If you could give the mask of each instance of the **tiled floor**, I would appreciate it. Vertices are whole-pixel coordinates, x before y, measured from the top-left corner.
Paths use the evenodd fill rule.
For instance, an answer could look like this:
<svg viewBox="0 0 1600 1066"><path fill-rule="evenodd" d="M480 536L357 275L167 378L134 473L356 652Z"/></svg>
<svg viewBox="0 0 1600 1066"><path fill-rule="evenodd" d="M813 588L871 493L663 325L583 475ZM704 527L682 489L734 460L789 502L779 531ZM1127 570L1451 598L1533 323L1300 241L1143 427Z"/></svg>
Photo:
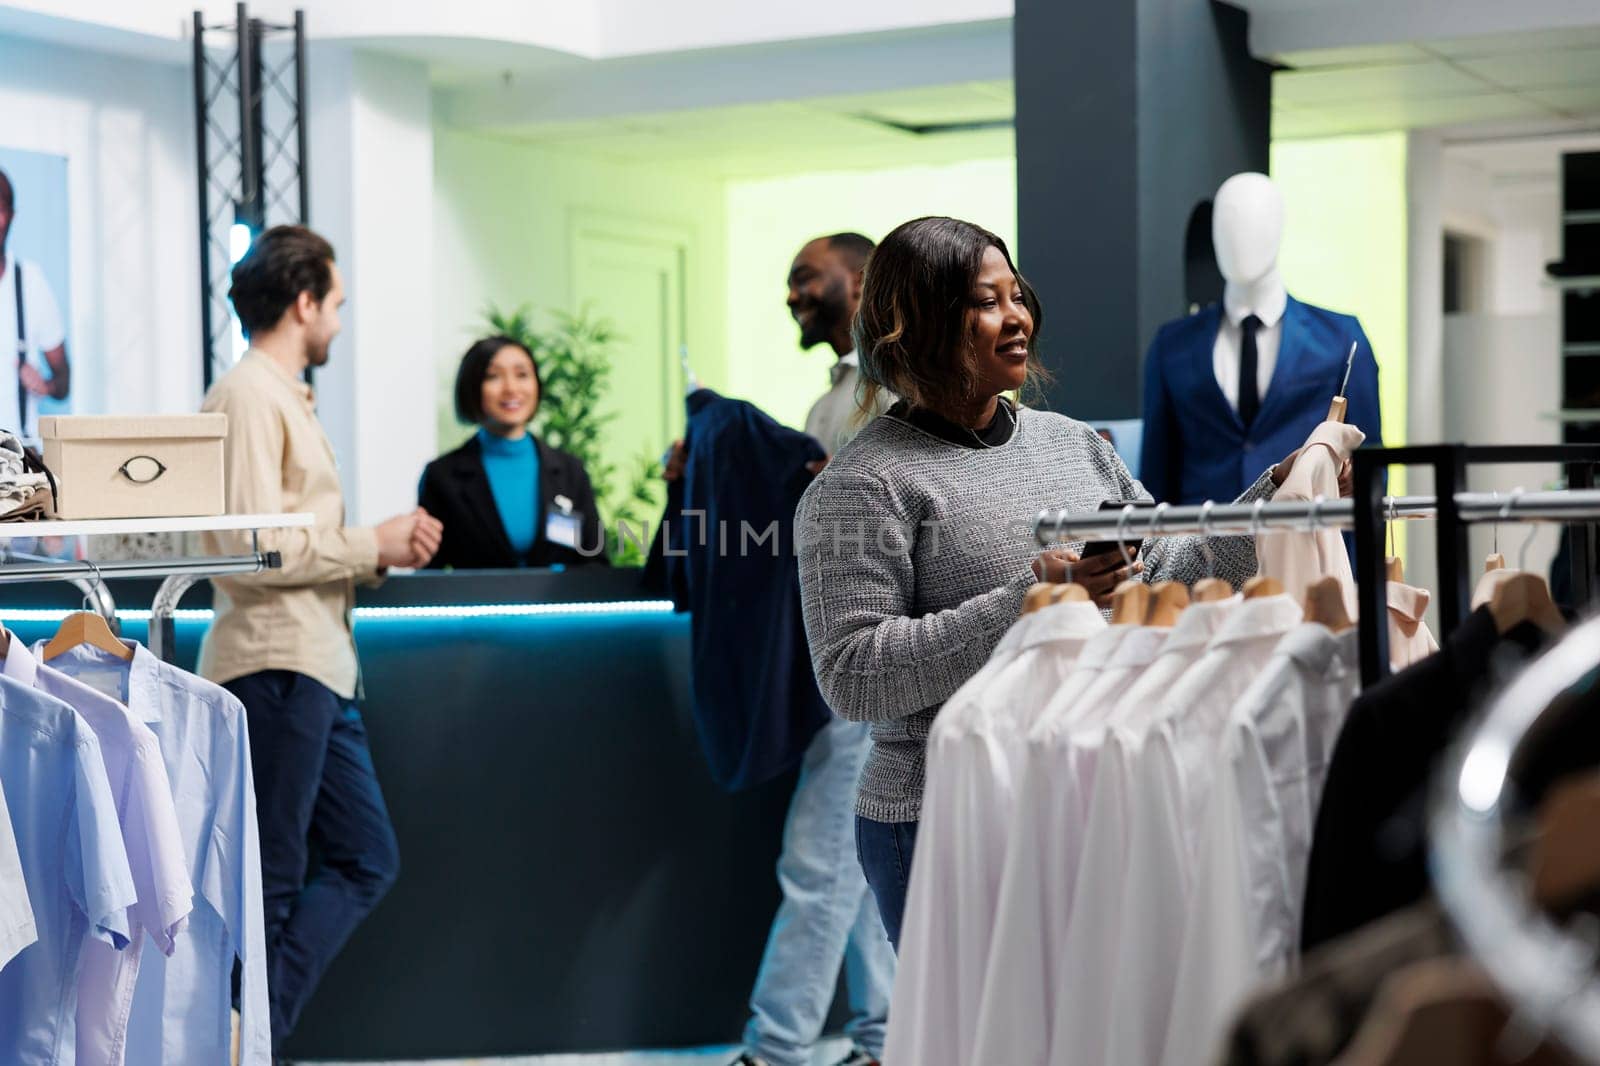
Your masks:
<svg viewBox="0 0 1600 1066"><path fill-rule="evenodd" d="M380 1063L364 1063L360 1066L726 1066L738 1053L738 1048L706 1048L680 1051L636 1052L584 1055L565 1055L463 1060L438 1060ZM822 1066L839 1061L850 1051L847 1040L832 1040L820 1044L813 1058L813 1066ZM315 1066L340 1066L332 1063L319 1063ZM311 1062L296 1066L312 1066Z"/></svg>

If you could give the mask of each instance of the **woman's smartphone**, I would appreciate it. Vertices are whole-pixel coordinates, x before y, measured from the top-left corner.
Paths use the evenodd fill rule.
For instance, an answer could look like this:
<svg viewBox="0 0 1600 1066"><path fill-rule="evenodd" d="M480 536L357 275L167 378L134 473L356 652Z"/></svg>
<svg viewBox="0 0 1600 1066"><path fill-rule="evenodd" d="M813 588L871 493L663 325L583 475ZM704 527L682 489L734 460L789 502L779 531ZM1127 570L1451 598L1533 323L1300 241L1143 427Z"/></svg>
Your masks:
<svg viewBox="0 0 1600 1066"><path fill-rule="evenodd" d="M1110 553L1120 553L1119 544L1116 540L1086 542L1080 556L1083 559ZM1139 509L1155 507L1152 501L1114 501L1108 500L1101 503L1099 509L1103 511L1112 510L1121 511L1130 504ZM1142 538L1120 542L1125 547L1129 557L1136 557L1143 543ZM1137 517L1130 517L1129 522L1130 527L1137 524Z"/></svg>

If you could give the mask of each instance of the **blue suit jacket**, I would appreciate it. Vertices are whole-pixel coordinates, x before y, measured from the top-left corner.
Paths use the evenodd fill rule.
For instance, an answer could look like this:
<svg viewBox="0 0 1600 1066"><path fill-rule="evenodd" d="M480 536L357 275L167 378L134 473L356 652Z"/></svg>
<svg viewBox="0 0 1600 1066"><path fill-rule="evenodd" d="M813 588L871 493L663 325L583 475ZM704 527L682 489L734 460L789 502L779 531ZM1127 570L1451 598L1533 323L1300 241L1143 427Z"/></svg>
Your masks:
<svg viewBox="0 0 1600 1066"><path fill-rule="evenodd" d="M1271 384L1248 433L1216 382L1213 363L1214 344L1223 313L1218 303L1160 328L1147 353L1144 379L1143 438L1140 480L1156 500L1176 504L1231 501L1251 485L1260 474L1302 444L1324 418L1341 382L1351 341L1359 342L1348 388L1347 422L1363 430L1368 446L1381 446L1377 367L1371 347L1356 317L1309 306L1290 297L1283 316L1280 346Z"/></svg>

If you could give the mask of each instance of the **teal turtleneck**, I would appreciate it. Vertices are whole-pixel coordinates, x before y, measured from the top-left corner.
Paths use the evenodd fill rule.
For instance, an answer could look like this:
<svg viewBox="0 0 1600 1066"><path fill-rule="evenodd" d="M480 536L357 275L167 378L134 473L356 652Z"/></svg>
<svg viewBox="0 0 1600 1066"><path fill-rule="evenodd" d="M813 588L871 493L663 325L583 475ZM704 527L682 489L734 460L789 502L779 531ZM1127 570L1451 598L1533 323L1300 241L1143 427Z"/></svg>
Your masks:
<svg viewBox="0 0 1600 1066"><path fill-rule="evenodd" d="M530 432L518 439L508 440L480 428L477 435L483 462L500 520L515 553L519 558L527 555L536 538L540 514L538 449Z"/></svg>

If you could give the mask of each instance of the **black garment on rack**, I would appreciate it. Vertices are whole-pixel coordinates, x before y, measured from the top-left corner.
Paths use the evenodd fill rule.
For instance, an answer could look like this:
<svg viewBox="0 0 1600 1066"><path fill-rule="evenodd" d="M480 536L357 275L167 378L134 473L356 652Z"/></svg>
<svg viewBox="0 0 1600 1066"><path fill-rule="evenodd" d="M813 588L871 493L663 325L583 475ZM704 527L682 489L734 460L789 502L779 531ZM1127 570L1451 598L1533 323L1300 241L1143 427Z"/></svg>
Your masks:
<svg viewBox="0 0 1600 1066"><path fill-rule="evenodd" d="M1436 765L1498 679L1542 646L1544 635L1527 623L1501 637L1486 606L1474 612L1443 644L1439 652L1368 689L1353 704L1334 750L1318 811L1308 868L1301 934L1302 949L1307 951L1423 899L1429 890L1425 834L1429 782Z"/></svg>

